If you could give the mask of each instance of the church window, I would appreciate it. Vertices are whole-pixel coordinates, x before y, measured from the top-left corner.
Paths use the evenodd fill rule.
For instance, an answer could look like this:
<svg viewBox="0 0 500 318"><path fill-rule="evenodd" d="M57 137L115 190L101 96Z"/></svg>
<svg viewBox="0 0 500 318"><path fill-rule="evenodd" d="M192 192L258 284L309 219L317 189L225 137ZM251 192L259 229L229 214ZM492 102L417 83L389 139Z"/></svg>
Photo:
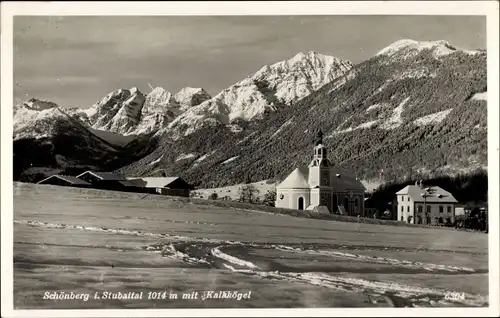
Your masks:
<svg viewBox="0 0 500 318"><path fill-rule="evenodd" d="M284 199L284 195L283 194L279 194L281 195L279 196L282 201Z"/></svg>
<svg viewBox="0 0 500 318"><path fill-rule="evenodd" d="M401 212L404 212L404 206L401 206Z"/></svg>
<svg viewBox="0 0 500 318"><path fill-rule="evenodd" d="M410 212L410 206L407 206L407 212Z"/></svg>

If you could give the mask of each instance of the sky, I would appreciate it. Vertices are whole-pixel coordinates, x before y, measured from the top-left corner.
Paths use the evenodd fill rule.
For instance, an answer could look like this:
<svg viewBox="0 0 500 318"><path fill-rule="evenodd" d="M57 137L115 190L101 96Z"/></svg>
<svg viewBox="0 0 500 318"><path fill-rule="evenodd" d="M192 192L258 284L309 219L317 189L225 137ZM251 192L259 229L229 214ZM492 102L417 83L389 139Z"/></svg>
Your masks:
<svg viewBox="0 0 500 318"><path fill-rule="evenodd" d="M88 108L115 89L137 87L144 93L151 92L150 85L164 88L174 94L184 87L201 87L213 96L225 88L254 73L266 64L272 64L291 57L300 52L314 51L358 63L368 59L385 47L400 39L411 39L421 41L447 40L454 46L469 49L486 49L486 18L478 16L226 16L97 16L92 17L64 16L40 16L34 17L16 16L14 22L14 99L16 103L33 97L54 102L63 107Z"/></svg>

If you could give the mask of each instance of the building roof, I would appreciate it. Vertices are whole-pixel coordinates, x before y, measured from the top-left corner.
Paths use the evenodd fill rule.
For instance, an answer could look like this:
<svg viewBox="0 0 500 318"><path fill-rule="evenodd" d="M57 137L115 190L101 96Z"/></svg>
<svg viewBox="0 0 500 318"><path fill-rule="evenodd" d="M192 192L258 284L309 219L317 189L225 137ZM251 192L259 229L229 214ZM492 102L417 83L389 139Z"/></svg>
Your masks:
<svg viewBox="0 0 500 318"><path fill-rule="evenodd" d="M277 186L278 188L291 189L309 189L311 188L308 181L309 179L309 169L306 167L299 167L292 171L288 177L282 182Z"/></svg>
<svg viewBox="0 0 500 318"><path fill-rule="evenodd" d="M423 189L418 186L414 185L409 185L404 188L396 193L396 195L406 195L410 196L412 200L416 202L420 202L437 203L441 202L445 203L458 203L451 193L437 186L426 187ZM425 198L424 200L423 194L425 194Z"/></svg>
<svg viewBox="0 0 500 318"><path fill-rule="evenodd" d="M335 167L331 167L330 172L331 186L337 191L365 191L366 189L359 179L358 180L353 172L346 169L342 169Z"/></svg>
<svg viewBox="0 0 500 318"><path fill-rule="evenodd" d="M330 183L335 192L365 191L365 188L361 182L355 177L354 173L347 170L334 167L330 167ZM289 189L310 189L311 187L309 183L309 167L299 167L292 171L288 177L281 183L276 188Z"/></svg>
<svg viewBox="0 0 500 318"><path fill-rule="evenodd" d="M123 176L119 174L110 172L103 172L89 171L85 171L85 172L77 176L77 178L79 178L84 175L87 174L91 174L100 179L100 180L115 181L119 181L127 179Z"/></svg>
<svg viewBox="0 0 500 318"><path fill-rule="evenodd" d="M38 184L44 183L45 182L50 179L55 178L63 180L71 184L78 185L83 185L87 186L92 184L73 176L59 175L53 175L38 182Z"/></svg>
<svg viewBox="0 0 500 318"><path fill-rule="evenodd" d="M175 181L178 180L182 180L182 183L183 182L187 184L188 183L183 180L179 177L130 177L126 180L135 184L135 185L150 188L162 188L167 187Z"/></svg>

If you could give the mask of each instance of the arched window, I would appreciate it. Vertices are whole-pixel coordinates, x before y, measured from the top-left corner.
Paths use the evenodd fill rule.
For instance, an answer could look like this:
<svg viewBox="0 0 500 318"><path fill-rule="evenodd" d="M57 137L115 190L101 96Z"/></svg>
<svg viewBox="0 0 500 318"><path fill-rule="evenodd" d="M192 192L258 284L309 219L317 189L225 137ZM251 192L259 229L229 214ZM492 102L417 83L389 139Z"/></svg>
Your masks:
<svg viewBox="0 0 500 318"><path fill-rule="evenodd" d="M303 197L299 197L298 200L298 208L299 210L303 210L304 208L304 199Z"/></svg>
<svg viewBox="0 0 500 318"><path fill-rule="evenodd" d="M332 206L333 204L332 210L334 213L338 211L338 206L337 195L335 194L333 194L332 199L333 203Z"/></svg>

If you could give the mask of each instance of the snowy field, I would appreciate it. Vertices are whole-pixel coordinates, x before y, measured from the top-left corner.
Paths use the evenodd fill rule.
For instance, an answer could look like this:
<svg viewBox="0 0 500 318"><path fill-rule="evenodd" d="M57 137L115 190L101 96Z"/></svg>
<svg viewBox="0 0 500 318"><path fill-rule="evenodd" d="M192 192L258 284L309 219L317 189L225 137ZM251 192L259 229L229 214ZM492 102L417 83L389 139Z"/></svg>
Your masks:
<svg viewBox="0 0 500 318"><path fill-rule="evenodd" d="M488 288L487 235L450 230L339 222L301 218L187 203L161 196L66 188L44 185L14 183L14 305L16 309L49 308L67 309L72 308L188 308L211 307L225 308L306 307L401 307L488 306ZM43 299L46 292L61 292L88 295L88 299L63 300ZM118 298L118 293L142 295L141 299L103 299L105 291ZM218 298L204 291L235 291L242 294L227 294L241 298ZM153 295L160 299L148 299ZM177 299L169 298L176 293Z"/></svg>

